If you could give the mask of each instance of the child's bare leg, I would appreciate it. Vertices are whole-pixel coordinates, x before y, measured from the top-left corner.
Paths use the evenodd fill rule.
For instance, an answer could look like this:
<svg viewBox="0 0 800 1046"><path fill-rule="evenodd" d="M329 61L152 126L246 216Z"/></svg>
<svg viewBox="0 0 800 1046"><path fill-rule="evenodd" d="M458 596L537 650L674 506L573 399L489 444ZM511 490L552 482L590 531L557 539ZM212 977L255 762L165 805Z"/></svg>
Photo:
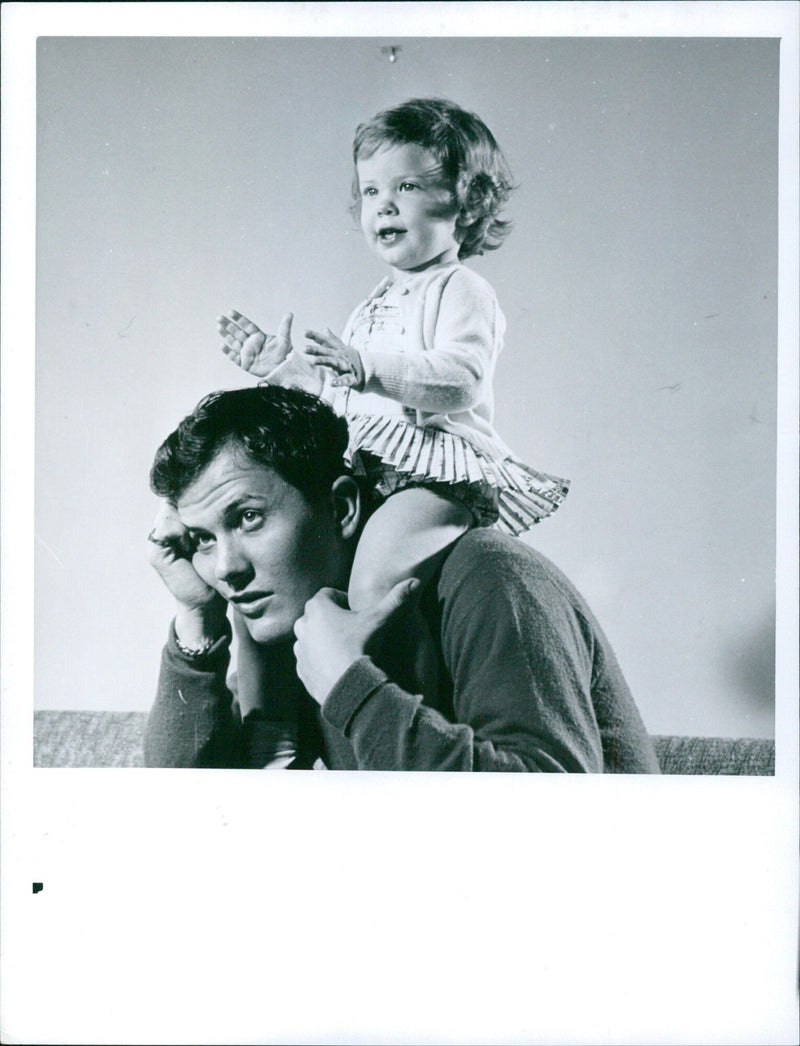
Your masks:
<svg viewBox="0 0 800 1046"><path fill-rule="evenodd" d="M375 604L399 581L416 576L423 582L432 575L442 553L474 524L472 514L463 504L424 487L410 487L390 496L373 514L365 525L355 554L348 593L350 606L354 610L365 609Z"/></svg>
<svg viewBox="0 0 800 1046"><path fill-rule="evenodd" d="M238 649L236 669L237 697L243 719L252 709L260 707L265 697L267 676L263 655L250 636L242 617L234 609L233 616L233 629L237 639Z"/></svg>
<svg viewBox="0 0 800 1046"><path fill-rule="evenodd" d="M413 577L419 578L423 583L429 579L449 546L474 525L472 514L463 504L427 488L412 487L391 495L371 516L364 528L355 553L348 595L350 607L356 611L373 606L399 581ZM396 682L423 692L435 685L436 659L433 638L422 614L416 608L404 617L405 630L396 648L397 656L392 667L401 676Z"/></svg>
<svg viewBox="0 0 800 1046"><path fill-rule="evenodd" d="M297 684L296 670L293 658L279 649L273 649L262 646L253 640L240 613L234 608L232 614L233 631L237 641L236 674L236 695L242 719L255 709L265 709L272 721L292 720L294 712L293 684Z"/></svg>

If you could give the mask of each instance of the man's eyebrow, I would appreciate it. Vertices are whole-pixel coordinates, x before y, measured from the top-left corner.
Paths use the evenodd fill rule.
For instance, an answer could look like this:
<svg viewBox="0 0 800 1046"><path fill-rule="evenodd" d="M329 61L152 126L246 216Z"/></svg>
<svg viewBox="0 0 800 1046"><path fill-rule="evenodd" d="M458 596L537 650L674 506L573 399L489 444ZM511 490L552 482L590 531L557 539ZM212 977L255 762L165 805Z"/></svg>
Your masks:
<svg viewBox="0 0 800 1046"><path fill-rule="evenodd" d="M226 525L231 525L236 519L243 506L257 502L263 508L269 500L262 494L250 493L245 493L226 505L222 513L222 518Z"/></svg>

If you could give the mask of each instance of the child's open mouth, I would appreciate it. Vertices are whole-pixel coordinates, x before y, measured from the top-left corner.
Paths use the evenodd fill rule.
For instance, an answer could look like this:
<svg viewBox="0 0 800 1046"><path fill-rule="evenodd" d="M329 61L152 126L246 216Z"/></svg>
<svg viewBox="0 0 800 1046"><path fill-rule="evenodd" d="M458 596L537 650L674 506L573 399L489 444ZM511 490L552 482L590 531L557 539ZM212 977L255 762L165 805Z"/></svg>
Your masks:
<svg viewBox="0 0 800 1046"><path fill-rule="evenodd" d="M390 244L395 242L404 234L405 230L397 228L386 228L378 231L378 238L382 244Z"/></svg>

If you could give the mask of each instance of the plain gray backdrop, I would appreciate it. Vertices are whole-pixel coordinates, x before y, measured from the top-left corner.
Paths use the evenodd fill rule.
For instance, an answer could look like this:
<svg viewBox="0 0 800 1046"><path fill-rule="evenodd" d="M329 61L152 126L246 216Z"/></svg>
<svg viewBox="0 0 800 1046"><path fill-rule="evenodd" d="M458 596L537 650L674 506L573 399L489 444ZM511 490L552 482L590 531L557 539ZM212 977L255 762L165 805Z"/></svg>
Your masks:
<svg viewBox="0 0 800 1046"><path fill-rule="evenodd" d="M379 109L413 96L445 96L482 115L506 152L519 186L508 207L515 228L503 248L469 263L494 285L509 324L496 382L497 428L519 455L536 467L572 478L572 490L561 510L524 539L555 560L584 593L608 632L651 732L772 736L774 728L774 677L778 40L765 39L44 38L38 42L35 663L35 703L37 708L145 710L151 702L172 605L146 560L145 540L157 507L146 478L156 446L204 393L250 382L219 353L214 319L233 306L272 330L285 310L295 312L295 327L341 327L350 310L384 275L348 214L353 128ZM381 49L400 42L395 62Z"/></svg>

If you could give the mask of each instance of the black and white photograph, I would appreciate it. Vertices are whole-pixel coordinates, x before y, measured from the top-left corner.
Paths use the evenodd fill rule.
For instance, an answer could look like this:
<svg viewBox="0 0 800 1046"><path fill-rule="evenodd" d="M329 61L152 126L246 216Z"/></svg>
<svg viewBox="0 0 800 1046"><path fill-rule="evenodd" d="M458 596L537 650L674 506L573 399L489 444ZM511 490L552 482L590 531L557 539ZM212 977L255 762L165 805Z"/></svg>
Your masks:
<svg viewBox="0 0 800 1046"><path fill-rule="evenodd" d="M102 716L149 711L172 608L157 574L179 590L184 649L215 645L193 663L171 642L157 709L159 729L198 732L152 742L155 765L245 765L264 754L216 751L233 740L219 700L189 690L224 683L223 625L183 620L214 586L256 645L285 645L307 600L325 586L349 592L351 610L370 611L391 594L417 602L389 643L404 664L444 657L448 697L425 696L434 720L369 674L337 692L325 720L355 751L327 753L334 766L364 769L545 769L646 771L639 717L653 736L774 738L779 43L773 39L406 39L394 46L382 38L290 39L40 37L37 47L37 283L35 573L35 709L42 712L35 756L41 765L113 765L120 758ZM258 381L317 392L349 421L348 464L363 473L360 522L345 517L341 565L299 552L298 572L276 576L283 550L232 550L232 565L195 501L218 497L199 478L218 448L271 425L271 398ZM318 708L341 675L348 622L322 601L298 653ZM209 447L170 446L158 481L179 512L160 519L148 477L157 448L206 393L249 389L208 415ZM311 448L334 438L324 427L288 460L305 424L300 404L278 450L315 491L344 472ZM245 684L240 707L271 715L262 691L279 669L244 647L266 679ZM193 560L171 548L186 494ZM433 198L412 234L402 204L416 207L414 177ZM437 213L458 182L475 219ZM616 656L637 708L601 668ZM251 431L234 427L264 399L267 416ZM683 773L702 766L707 753L684 750ZM742 769L767 769L765 754L744 752ZM420 606L428 613L425 639L412 635ZM525 578L518 589L494 583L502 572ZM425 605L428 588L437 590L438 622ZM401 681L403 695L426 692L415 678ZM559 566L558 579L519 544ZM150 529L156 572L144 568ZM404 595L413 577L422 581L422 596ZM355 169L359 214L349 215ZM249 534L255 535L261 506L253 504ZM442 571L459 546L465 562ZM399 199L383 204L384 182Z"/></svg>
<svg viewBox="0 0 800 1046"><path fill-rule="evenodd" d="M790 1043L796 1030L797 824L797 4L236 4L6 5L4 154L3 247L3 771L15 794L4 809L4 935L20 963L5 963L1 1021L7 1042ZM52 1001L39 1009L34 972ZM66 961L77 943L85 973ZM488 772L469 780L432 771Z"/></svg>

